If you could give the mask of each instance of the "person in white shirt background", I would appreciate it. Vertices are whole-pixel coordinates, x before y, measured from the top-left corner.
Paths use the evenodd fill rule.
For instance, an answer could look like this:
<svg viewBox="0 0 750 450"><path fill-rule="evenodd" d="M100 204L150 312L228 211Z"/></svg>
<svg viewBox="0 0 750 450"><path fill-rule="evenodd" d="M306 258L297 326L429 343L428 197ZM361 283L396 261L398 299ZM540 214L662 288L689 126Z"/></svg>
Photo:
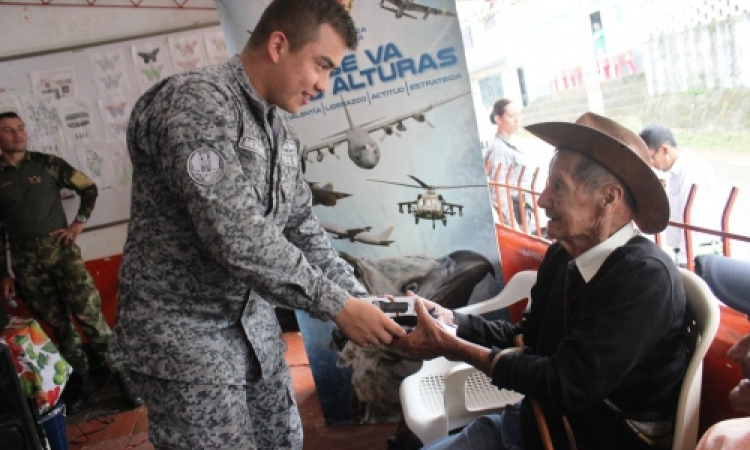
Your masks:
<svg viewBox="0 0 750 450"><path fill-rule="evenodd" d="M651 163L654 168L663 171L670 208L670 221L684 223L684 213L691 187L694 183L697 187L690 214L690 225L716 230L721 230L721 217L724 199L714 172L706 161L693 151L679 147L670 129L658 124L651 124L641 130L640 137L647 143L651 156ZM686 265L687 257L684 230L669 225L666 230L665 239L667 248L676 252L675 261L680 265ZM693 257L703 254L717 252L720 248L719 237L709 234L692 232L692 243Z"/></svg>

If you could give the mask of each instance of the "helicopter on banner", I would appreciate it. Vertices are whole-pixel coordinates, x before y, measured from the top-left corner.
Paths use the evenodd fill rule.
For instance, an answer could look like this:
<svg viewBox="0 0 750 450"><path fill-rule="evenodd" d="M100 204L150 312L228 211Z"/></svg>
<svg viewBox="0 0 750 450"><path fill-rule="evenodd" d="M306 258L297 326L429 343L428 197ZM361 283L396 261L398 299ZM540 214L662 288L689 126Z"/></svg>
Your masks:
<svg viewBox="0 0 750 450"><path fill-rule="evenodd" d="M467 185L435 186L430 185L411 175L407 175L419 185L372 179L367 179L370 181L408 187L425 189L427 191L418 195L416 201L399 202L398 204L400 213L404 213L404 207L406 210L406 214L414 214L415 224L419 223L420 219L431 220L434 230L436 221L441 221L446 227L448 217L458 214L460 218L463 214L463 205L447 202L442 195L436 192L437 189L452 189L478 187L486 188L485 184Z"/></svg>

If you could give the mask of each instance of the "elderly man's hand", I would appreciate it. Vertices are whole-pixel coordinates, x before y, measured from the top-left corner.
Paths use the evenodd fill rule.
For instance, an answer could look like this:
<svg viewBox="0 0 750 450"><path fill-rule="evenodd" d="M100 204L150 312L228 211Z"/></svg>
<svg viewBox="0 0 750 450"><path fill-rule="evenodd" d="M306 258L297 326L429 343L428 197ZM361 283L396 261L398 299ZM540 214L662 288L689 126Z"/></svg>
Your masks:
<svg viewBox="0 0 750 450"><path fill-rule="evenodd" d="M441 356L445 356L451 359L458 359L459 355L455 353L457 340L454 327L432 317L428 311L426 304L433 308L436 304L416 296L414 306L417 317L417 325L409 335L393 340L390 347L405 353L413 357L421 359L429 359Z"/></svg>

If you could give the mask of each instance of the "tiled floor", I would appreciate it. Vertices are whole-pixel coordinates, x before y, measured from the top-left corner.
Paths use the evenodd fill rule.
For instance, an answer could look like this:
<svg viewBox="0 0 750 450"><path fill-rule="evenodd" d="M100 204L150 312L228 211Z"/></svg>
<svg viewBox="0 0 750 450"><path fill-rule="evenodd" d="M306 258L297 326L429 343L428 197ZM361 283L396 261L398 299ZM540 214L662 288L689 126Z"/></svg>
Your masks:
<svg viewBox="0 0 750 450"><path fill-rule="evenodd" d="M287 332L283 334L288 346L286 358L291 370L295 393L304 429L304 450L386 450L388 437L396 430L397 424L331 426L327 426L322 414L301 336L298 332ZM71 450L150 450L154 448L148 438L148 425L146 409L143 407L125 412L117 388L107 375L100 380L103 386L95 401L89 408L67 418L68 423L67 430Z"/></svg>

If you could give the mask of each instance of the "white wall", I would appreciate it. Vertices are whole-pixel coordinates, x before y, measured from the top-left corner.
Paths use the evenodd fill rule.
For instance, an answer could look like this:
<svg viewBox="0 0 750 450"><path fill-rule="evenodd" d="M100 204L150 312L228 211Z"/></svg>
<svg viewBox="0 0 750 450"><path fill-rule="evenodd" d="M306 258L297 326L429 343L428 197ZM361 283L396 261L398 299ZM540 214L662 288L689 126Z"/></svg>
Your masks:
<svg viewBox="0 0 750 450"><path fill-rule="evenodd" d="M32 53L54 51L76 46L97 45L108 41L133 38L148 34L164 33L195 26L208 26L219 22L217 10L150 9L94 7L20 6L4 5L0 2L0 28L3 38L0 42L0 58L17 58ZM121 253L127 233L127 224L82 233L78 240L85 260L97 259ZM66 208L69 216L74 215L74 211ZM0 81L4 75L0 72Z"/></svg>
<svg viewBox="0 0 750 450"><path fill-rule="evenodd" d="M48 51L82 45L92 45L110 40L132 38L145 34L166 32L192 26L218 24L219 19L216 10L148 9L107 7L101 6L87 7L27 6L4 5L0 2L0 30L2 30L2 40L0 44L0 58L15 57L30 53Z"/></svg>

